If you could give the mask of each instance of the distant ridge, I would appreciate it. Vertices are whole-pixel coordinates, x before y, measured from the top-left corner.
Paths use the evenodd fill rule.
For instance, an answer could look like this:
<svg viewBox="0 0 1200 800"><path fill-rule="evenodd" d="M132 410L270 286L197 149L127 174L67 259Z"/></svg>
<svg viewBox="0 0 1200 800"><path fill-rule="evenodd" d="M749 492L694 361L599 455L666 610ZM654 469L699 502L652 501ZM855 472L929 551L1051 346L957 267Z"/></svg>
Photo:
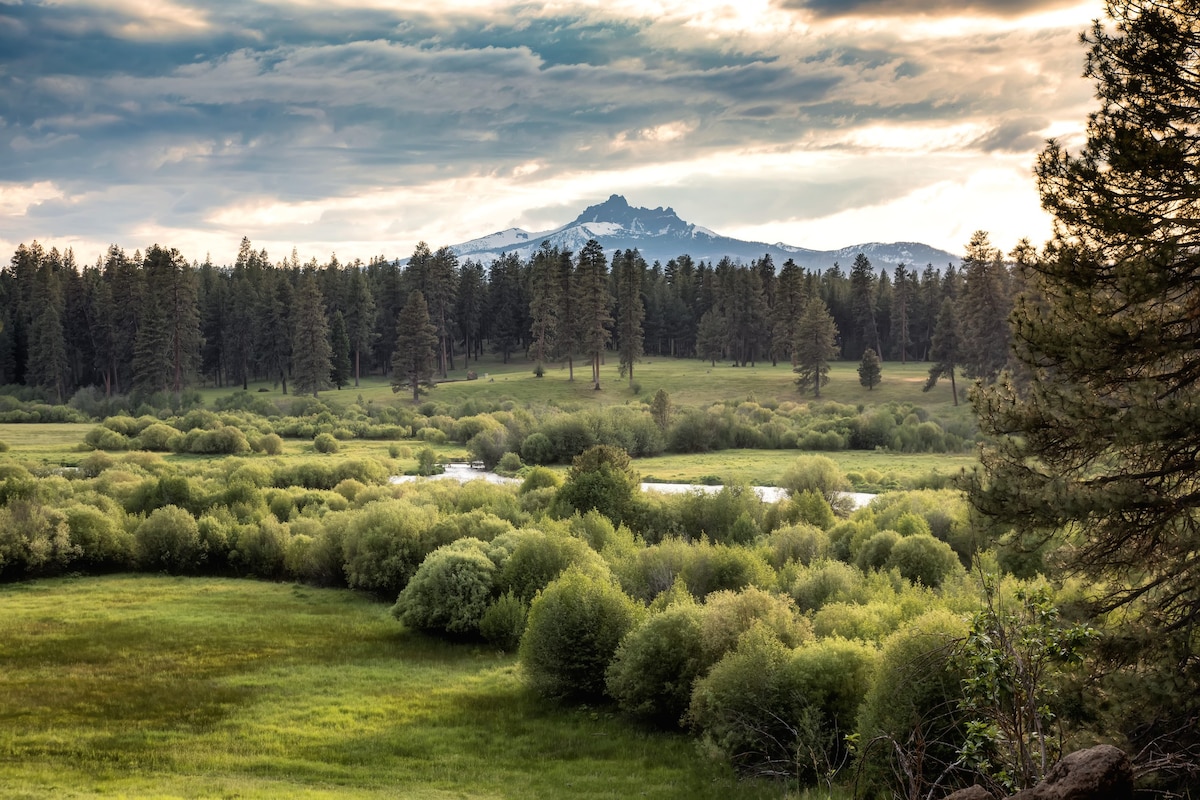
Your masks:
<svg viewBox="0 0 1200 800"><path fill-rule="evenodd" d="M847 272L859 252L866 255L876 269L892 270L900 263L919 268L931 264L938 269L961 262L960 256L917 242L864 243L828 251L815 250L781 243L771 244L745 241L723 236L709 229L682 220L671 207L650 209L631 206L622 195L613 194L604 202L588 207L571 222L557 229L535 232L513 228L451 246L461 260L470 259L487 264L506 253L516 253L524 260L545 241L558 248L579 252L589 239L596 239L610 256L616 250L637 249L650 264L657 260L663 264L683 254L690 255L696 261L716 262L725 257L739 263L749 263L770 254L777 268L790 257L800 266L812 270L825 270L837 263Z"/></svg>

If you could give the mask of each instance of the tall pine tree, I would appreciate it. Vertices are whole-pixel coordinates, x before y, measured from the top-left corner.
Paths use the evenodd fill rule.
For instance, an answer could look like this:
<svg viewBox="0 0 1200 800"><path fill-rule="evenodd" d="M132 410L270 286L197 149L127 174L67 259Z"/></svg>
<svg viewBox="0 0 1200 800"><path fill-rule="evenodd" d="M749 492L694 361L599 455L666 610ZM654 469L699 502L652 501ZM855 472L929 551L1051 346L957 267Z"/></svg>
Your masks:
<svg viewBox="0 0 1200 800"><path fill-rule="evenodd" d="M296 292L293 313L292 365L294 386L297 393L310 393L317 398L320 390L329 386L332 367L332 350L323 296L317 283L314 272L310 270L303 275Z"/></svg>
<svg viewBox="0 0 1200 800"><path fill-rule="evenodd" d="M838 329L824 302L817 296L809 300L797 325L796 360L797 386L802 393L811 388L816 398L820 398L820 388L828 383L829 360L837 357L839 350L837 343Z"/></svg>
<svg viewBox="0 0 1200 800"><path fill-rule="evenodd" d="M1056 217L1055 235L1041 258L1028 264L1027 285L1014 313L1016 357L1029 374L1027 389L1009 380L977 395L983 429L991 436L970 494L975 507L1030 538L1061 532L1070 565L1096 580L1098 611L1123 609L1130 621L1123 626L1134 648L1124 655L1142 660L1150 649L1168 655L1164 679L1187 687L1177 707L1158 709L1165 716L1145 725L1144 733L1164 730L1167 716L1200 712L1200 384L1200 132L1200 17L1195 0L1131 0L1107 3L1113 25L1096 24L1089 36L1086 74L1095 80L1100 107L1088 119L1086 145L1074 155L1053 142L1040 155L1036 171L1043 206ZM1186 727L1191 745L1198 745L1194 716Z"/></svg>
<svg viewBox="0 0 1200 800"><path fill-rule="evenodd" d="M419 401L421 386L432 383L436 361L439 338L436 327L430 320L428 308L422 292L412 291L397 319L397 338L393 359L392 391L397 392L406 387L411 388L414 403Z"/></svg>

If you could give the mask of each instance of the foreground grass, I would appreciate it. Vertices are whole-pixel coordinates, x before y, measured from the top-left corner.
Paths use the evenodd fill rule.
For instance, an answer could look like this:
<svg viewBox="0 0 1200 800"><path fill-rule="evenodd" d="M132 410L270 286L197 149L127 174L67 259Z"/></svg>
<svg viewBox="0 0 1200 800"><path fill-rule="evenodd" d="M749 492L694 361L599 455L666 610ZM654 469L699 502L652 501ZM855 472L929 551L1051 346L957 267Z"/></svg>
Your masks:
<svg viewBox="0 0 1200 800"><path fill-rule="evenodd" d="M702 760L690 739L634 729L607 709L565 708L544 702L524 690L514 658L467 645L454 646L406 632L386 612L386 606L343 591L245 581L109 575L101 578L53 580L0 587L0 653L0 795L9 798L78 797L522 798L667 798L780 797L778 786L738 783L723 766Z"/></svg>

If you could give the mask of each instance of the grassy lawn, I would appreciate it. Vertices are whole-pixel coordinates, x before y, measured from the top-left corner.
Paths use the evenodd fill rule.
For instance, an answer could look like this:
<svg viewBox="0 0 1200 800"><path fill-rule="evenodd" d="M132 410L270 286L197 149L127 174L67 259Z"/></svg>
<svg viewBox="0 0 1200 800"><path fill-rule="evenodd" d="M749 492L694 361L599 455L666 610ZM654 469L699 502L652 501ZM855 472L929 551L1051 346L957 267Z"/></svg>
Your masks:
<svg viewBox="0 0 1200 800"><path fill-rule="evenodd" d="M780 797L781 787L738 783L725 767L702 760L690 739L636 729L605 708L556 707L526 692L514 659L477 646L453 645L406 632L387 613L387 607L349 592L246 581L145 576L109 576L0 586L0 646L5 666L0 676L0 795L9 798L79 797L522 798L671 798Z"/></svg>

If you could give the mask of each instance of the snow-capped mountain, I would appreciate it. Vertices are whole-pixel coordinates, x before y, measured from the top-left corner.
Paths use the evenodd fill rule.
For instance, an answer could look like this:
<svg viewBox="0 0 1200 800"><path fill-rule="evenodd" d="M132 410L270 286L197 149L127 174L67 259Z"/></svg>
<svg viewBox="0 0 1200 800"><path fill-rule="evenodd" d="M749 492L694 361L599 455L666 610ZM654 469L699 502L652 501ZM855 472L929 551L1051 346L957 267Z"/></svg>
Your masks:
<svg viewBox="0 0 1200 800"><path fill-rule="evenodd" d="M647 262L666 262L683 254L690 255L694 261L719 261L723 256L744 264L770 254L777 268L790 257L801 267L813 270L825 270L837 262L847 272L859 252L865 254L876 269L892 269L900 263L921 268L930 263L940 270L950 263L960 264L960 256L924 244L912 242L859 244L830 251L821 251L779 243L750 242L722 236L709 229L683 221L670 207L650 209L630 206L624 197L614 194L606 202L588 207L573 221L557 229L535 233L513 228L452 246L460 260L472 259L487 265L504 253L517 253L523 260L544 242L578 253L589 239L596 239L609 255L618 250L638 249Z"/></svg>

